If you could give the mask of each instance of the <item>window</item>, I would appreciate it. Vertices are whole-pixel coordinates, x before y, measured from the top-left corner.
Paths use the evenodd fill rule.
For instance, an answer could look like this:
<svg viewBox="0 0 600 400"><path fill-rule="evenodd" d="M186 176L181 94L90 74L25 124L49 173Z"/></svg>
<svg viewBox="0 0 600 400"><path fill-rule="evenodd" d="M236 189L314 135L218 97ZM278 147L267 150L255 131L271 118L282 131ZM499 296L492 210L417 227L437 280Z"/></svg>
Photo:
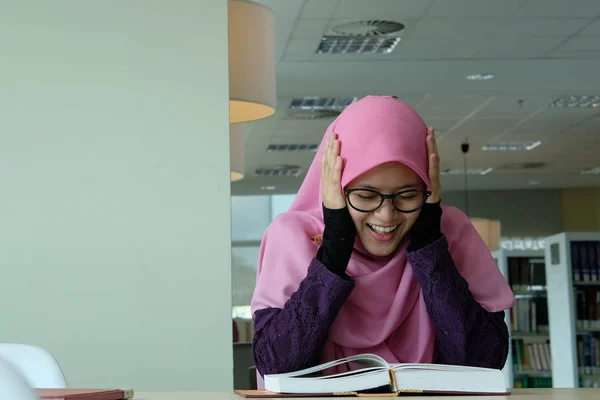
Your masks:
<svg viewBox="0 0 600 400"><path fill-rule="evenodd" d="M232 314L235 319L251 319L250 307L249 307L255 286L257 265L260 249L260 243L264 232L272 220L279 214L286 211L294 200L295 195L276 195L270 196L265 195L261 196L232 196Z"/></svg>

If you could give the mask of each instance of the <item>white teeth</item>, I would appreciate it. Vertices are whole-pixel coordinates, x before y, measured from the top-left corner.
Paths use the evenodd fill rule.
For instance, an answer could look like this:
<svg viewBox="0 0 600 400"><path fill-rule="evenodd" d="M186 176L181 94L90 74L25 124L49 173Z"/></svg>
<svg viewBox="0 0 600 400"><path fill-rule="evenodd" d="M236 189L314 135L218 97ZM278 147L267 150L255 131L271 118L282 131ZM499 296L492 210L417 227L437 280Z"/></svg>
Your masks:
<svg viewBox="0 0 600 400"><path fill-rule="evenodd" d="M375 225L369 224L370 227L374 230L378 232L385 233L393 232L398 226L399 225L396 225L388 227L383 227Z"/></svg>

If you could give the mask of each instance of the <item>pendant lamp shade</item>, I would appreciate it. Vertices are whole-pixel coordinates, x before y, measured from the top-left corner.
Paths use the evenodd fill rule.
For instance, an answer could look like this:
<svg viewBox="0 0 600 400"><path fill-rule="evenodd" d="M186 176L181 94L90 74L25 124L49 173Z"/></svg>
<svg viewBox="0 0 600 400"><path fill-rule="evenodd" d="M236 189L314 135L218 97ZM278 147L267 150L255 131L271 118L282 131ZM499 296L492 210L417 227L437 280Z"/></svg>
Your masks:
<svg viewBox="0 0 600 400"><path fill-rule="evenodd" d="M501 226L500 221L481 218L470 218L471 221L475 228L486 244L490 251L495 251L500 249L501 245Z"/></svg>
<svg viewBox="0 0 600 400"><path fill-rule="evenodd" d="M231 182L235 182L244 178L246 134L245 124L230 124L230 160Z"/></svg>
<svg viewBox="0 0 600 400"><path fill-rule="evenodd" d="M275 113L276 99L275 45L274 16L272 10L263 5L243 0L228 0L229 46L230 123L236 123L252 121L267 118Z"/></svg>

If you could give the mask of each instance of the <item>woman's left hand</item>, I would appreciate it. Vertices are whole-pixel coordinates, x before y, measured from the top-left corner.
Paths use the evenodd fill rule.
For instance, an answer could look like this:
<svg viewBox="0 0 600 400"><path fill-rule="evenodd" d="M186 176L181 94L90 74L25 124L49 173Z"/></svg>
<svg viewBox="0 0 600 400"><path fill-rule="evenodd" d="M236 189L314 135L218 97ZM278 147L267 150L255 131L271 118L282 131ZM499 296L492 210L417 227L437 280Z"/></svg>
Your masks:
<svg viewBox="0 0 600 400"><path fill-rule="evenodd" d="M437 147L435 135L435 131L433 127L428 127L428 130L426 139L428 156L430 188L431 195L427 199L426 203L437 203L441 201L441 190L440 173L440 159Z"/></svg>

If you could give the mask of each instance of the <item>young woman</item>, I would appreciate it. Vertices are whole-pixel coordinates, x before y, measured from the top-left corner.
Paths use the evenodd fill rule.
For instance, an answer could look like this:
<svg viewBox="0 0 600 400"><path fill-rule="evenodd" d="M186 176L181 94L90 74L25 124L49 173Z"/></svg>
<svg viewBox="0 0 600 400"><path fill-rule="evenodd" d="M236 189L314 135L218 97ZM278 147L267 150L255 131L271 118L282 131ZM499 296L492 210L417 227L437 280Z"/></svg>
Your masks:
<svg viewBox="0 0 600 400"><path fill-rule="evenodd" d="M429 129L414 110L394 97L369 96L350 105L330 126L291 208L276 218L267 229L262 242L252 309L255 326L253 349L256 366L261 375L294 371L339 358L362 353L375 353L392 363L404 362L439 363L502 368L507 356L509 338L503 312L514 304L514 296L483 241L465 214L456 208L441 206L440 164L433 129Z"/></svg>

